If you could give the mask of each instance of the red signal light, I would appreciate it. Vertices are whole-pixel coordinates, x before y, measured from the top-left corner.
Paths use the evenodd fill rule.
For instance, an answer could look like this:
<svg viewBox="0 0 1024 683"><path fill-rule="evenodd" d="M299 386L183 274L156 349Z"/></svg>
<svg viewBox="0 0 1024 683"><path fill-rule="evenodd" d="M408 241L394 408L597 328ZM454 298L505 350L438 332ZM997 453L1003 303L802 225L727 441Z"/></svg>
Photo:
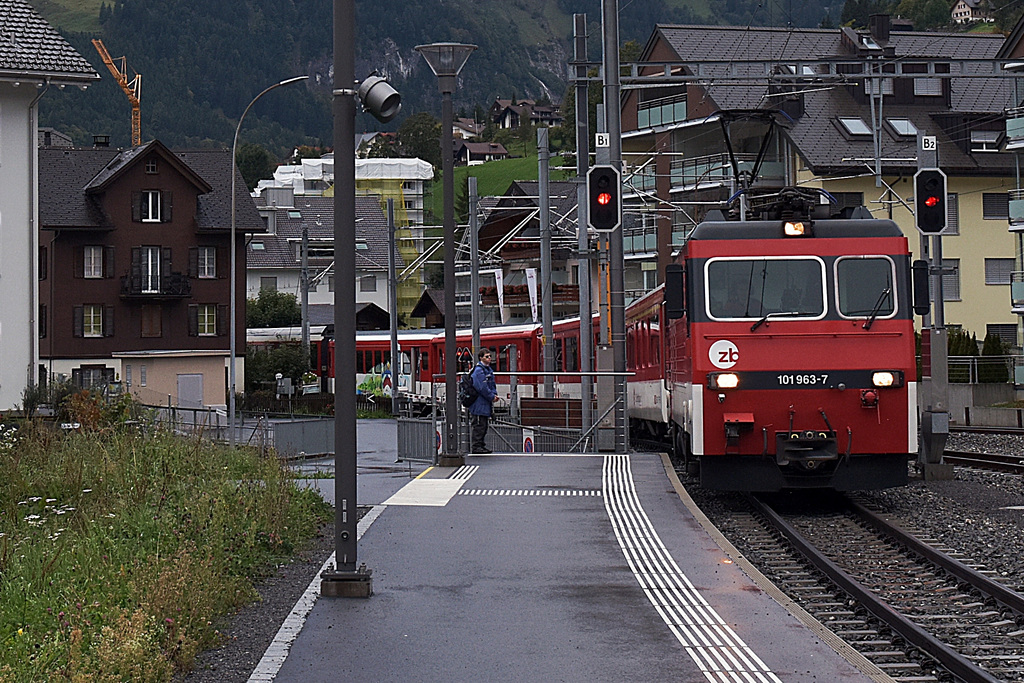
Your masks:
<svg viewBox="0 0 1024 683"><path fill-rule="evenodd" d="M612 198L610 193L606 192L602 192L598 194L597 199L598 204L605 206L610 204Z"/></svg>
<svg viewBox="0 0 1024 683"><path fill-rule="evenodd" d="M931 207L937 206L941 200L935 196L928 196L924 202L926 206Z"/></svg>

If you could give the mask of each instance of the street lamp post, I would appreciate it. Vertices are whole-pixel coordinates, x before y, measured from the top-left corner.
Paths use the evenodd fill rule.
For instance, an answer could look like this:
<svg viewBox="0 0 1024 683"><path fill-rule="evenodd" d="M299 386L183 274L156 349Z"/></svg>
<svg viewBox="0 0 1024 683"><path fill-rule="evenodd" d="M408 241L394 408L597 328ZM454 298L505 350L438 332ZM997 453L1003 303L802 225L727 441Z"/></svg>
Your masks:
<svg viewBox="0 0 1024 683"><path fill-rule="evenodd" d="M445 408L446 436L444 465L460 465L462 458L459 447L457 390L456 325L455 250L454 192L452 136L453 115L452 108L452 94L455 90L457 77L471 53L478 46L458 43L434 43L425 45L419 45L415 49L422 54L438 80L439 89L442 95L441 149L443 182L443 202L445 322L445 348L444 357L445 379Z"/></svg>
<svg viewBox="0 0 1024 683"><path fill-rule="evenodd" d="M269 86L253 98L241 115L235 130L232 147L231 188L230 261L230 317L229 342L230 346L229 377L229 442L233 447L236 441L235 424L236 398L236 294L237 287L236 280L237 259L236 246L236 161L238 137L243 120L250 109L263 95L276 88L308 79L308 76L304 75L284 80Z"/></svg>

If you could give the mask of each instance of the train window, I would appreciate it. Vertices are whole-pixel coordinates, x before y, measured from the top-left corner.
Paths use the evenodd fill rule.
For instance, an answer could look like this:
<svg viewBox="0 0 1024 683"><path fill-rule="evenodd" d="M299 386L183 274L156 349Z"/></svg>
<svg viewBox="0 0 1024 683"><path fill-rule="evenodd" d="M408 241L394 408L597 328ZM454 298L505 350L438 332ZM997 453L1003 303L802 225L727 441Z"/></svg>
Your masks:
<svg viewBox="0 0 1024 683"><path fill-rule="evenodd" d="M566 363L565 372L579 372L579 348L578 340L574 337L565 338L565 357Z"/></svg>
<svg viewBox="0 0 1024 683"><path fill-rule="evenodd" d="M563 342L561 339L553 340L554 370L563 372L566 371L564 364L565 357L563 347Z"/></svg>
<svg viewBox="0 0 1024 683"><path fill-rule="evenodd" d="M706 265L706 309L710 317L717 319L758 319L766 315L775 314L781 317L802 317L819 318L824 315L824 263L816 257L767 257L763 258L734 258L710 259Z"/></svg>
<svg viewBox="0 0 1024 683"><path fill-rule="evenodd" d="M419 353L420 363L420 370L423 374L429 373L429 351L424 350Z"/></svg>
<svg viewBox="0 0 1024 683"><path fill-rule="evenodd" d="M844 257L837 259L835 266L837 289L837 302L839 314L846 317L890 317L895 314L895 306L896 296L894 283L895 279L893 262L888 257L880 256L868 257Z"/></svg>

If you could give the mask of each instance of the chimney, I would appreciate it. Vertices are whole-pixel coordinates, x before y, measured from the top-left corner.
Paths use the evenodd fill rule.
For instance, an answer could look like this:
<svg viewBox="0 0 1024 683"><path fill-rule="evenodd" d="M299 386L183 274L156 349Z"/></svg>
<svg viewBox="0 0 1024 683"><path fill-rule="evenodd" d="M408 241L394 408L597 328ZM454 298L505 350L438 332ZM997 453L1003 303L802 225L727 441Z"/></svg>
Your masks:
<svg viewBox="0 0 1024 683"><path fill-rule="evenodd" d="M105 148L110 146L110 135L93 135L93 141L94 147L99 148Z"/></svg>
<svg viewBox="0 0 1024 683"><path fill-rule="evenodd" d="M883 44L889 42L891 21L889 14L871 14L869 20L869 26L870 34L876 43Z"/></svg>

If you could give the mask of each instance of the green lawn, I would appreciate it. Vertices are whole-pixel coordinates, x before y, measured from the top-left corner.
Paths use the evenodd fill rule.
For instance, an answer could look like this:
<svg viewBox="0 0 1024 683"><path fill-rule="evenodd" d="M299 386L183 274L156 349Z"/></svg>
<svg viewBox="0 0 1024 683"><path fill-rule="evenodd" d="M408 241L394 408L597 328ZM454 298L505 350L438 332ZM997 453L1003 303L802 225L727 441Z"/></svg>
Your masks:
<svg viewBox="0 0 1024 683"><path fill-rule="evenodd" d="M99 16L99 10L103 0L36 0L31 4L48 22L59 29L70 32L77 32L94 33L100 31ZM94 55L83 55L91 60ZM114 5L113 1L107 4Z"/></svg>
<svg viewBox="0 0 1024 683"><path fill-rule="evenodd" d="M457 197L467 176L471 175L477 178L477 192L480 197L504 195L514 181L535 181L539 178L538 156L531 156L494 161L474 166L461 166L455 168L455 193ZM438 180L434 185L432 199L432 208L437 223L441 223L443 216L443 176L439 174ZM549 163L551 181L562 180L575 176L574 170L555 170L563 164L562 156L551 156Z"/></svg>

